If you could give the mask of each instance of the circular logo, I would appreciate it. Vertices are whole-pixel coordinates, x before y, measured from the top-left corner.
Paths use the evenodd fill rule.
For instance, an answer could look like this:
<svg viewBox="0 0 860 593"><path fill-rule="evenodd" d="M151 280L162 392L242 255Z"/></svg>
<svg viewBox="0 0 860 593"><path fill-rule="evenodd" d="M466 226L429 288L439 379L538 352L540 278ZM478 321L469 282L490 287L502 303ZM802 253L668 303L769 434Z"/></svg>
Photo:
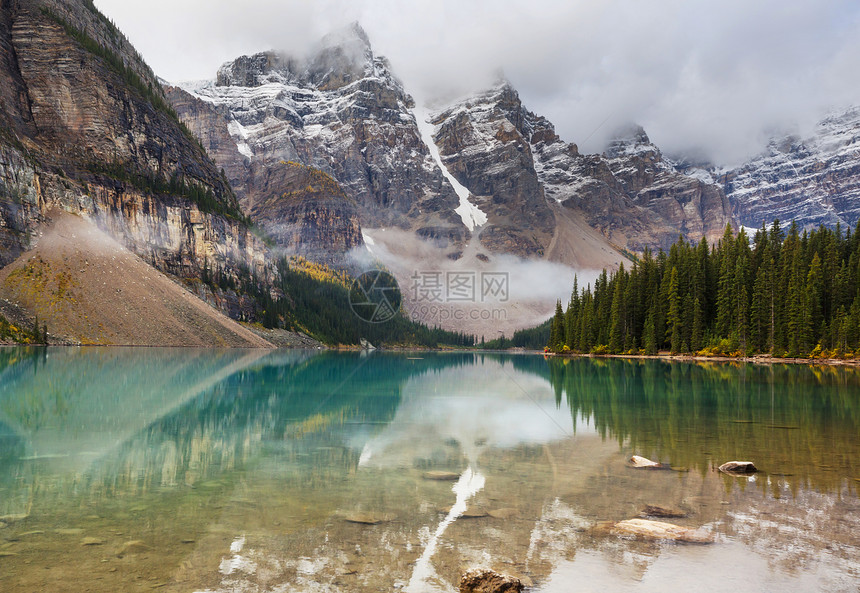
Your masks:
<svg viewBox="0 0 860 593"><path fill-rule="evenodd" d="M391 274L380 270L373 270L364 273L354 280L349 293L349 298L351 309L359 318L370 323L381 323L386 322L396 316L400 308L402 297L397 282Z"/></svg>

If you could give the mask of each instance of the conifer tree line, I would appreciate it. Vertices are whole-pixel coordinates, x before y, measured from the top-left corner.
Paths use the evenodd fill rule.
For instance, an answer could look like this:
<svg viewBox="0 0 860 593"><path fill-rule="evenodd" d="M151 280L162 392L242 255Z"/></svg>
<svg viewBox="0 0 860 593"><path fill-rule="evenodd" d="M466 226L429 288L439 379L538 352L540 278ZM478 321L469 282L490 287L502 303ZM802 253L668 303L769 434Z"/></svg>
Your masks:
<svg viewBox="0 0 860 593"><path fill-rule="evenodd" d="M586 353L697 353L707 355L733 355L769 353L775 356L852 356L860 351L860 223L855 231L822 227L803 233L794 222L786 232L776 220L770 228L761 227L751 240L743 228L736 236L729 225L716 245L711 248L705 239L693 244L680 237L667 254L661 250L655 255L647 249L628 271L622 264L618 271L608 275L605 269L594 283L581 290L575 277L571 299L565 310L559 300L551 325L548 349Z"/></svg>

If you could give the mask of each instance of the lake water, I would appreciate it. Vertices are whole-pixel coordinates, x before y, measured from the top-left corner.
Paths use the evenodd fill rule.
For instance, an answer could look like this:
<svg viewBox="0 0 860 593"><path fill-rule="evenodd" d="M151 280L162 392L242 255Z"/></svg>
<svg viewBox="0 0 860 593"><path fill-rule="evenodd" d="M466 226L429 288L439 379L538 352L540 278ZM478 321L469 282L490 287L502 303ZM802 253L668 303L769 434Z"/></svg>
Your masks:
<svg viewBox="0 0 860 593"><path fill-rule="evenodd" d="M357 591L452 592L465 568L480 565L519 576L536 592L857 591L860 584L860 375L855 369L616 360L547 360L539 356L443 353L374 354L280 351L137 349L6 349L0 350L0 587L4 593L44 591L308 592ZM642 542L608 535L594 526L636 517L648 504L681 510L687 517L666 520L713 535L711 545ZM728 460L752 460L762 471L750 477L730 477L714 469ZM633 453L672 465L672 471L635 470L625 465Z"/></svg>

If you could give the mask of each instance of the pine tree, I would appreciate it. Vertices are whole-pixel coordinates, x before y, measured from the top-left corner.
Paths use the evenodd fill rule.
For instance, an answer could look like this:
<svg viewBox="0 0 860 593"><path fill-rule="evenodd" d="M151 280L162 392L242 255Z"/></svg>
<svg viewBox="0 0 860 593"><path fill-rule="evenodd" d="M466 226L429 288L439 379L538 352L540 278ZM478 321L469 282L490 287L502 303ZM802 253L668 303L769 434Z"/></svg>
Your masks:
<svg viewBox="0 0 860 593"><path fill-rule="evenodd" d="M642 342L643 348L646 354L651 355L657 354L657 346L655 322L655 311L652 307L649 311L644 325Z"/></svg>
<svg viewBox="0 0 860 593"><path fill-rule="evenodd" d="M735 286L734 290L736 298L735 319L733 334L737 337L737 340L742 351L746 352L748 344L749 304L746 273L747 261L747 256L738 257L735 273Z"/></svg>
<svg viewBox="0 0 860 593"><path fill-rule="evenodd" d="M719 272L717 299L717 310L716 333L722 337L728 337L732 332L733 322L735 318L736 304L735 285L735 243L730 226L727 225L724 235L718 246Z"/></svg>
<svg viewBox="0 0 860 593"><path fill-rule="evenodd" d="M691 332L690 345L691 351L696 352L702 348L704 335L704 312L699 297L695 296L693 299L693 309L691 327Z"/></svg>
<svg viewBox="0 0 860 593"><path fill-rule="evenodd" d="M670 274L670 279L667 297L668 307L668 312L666 321L667 329L667 339L670 344L670 349L673 354L680 352L683 331L680 308L680 300L678 282L678 272L676 267L672 267Z"/></svg>
<svg viewBox="0 0 860 593"><path fill-rule="evenodd" d="M769 254L761 263L756 275L753 290L753 294L750 307L750 343L756 351L769 351L772 347L772 315L773 311L772 294L772 271L773 261Z"/></svg>
<svg viewBox="0 0 860 593"><path fill-rule="evenodd" d="M625 307L624 298L624 287L623 285L624 275L623 265L614 278L614 287L611 308L609 347L610 352L617 353L621 351L623 344L623 336L625 331L623 311Z"/></svg>
<svg viewBox="0 0 860 593"><path fill-rule="evenodd" d="M807 347L811 348L816 343L822 338L818 333L824 320L823 302L824 288L824 284L822 260L816 251L811 262L807 276L805 300L806 301L805 314L809 317L808 324L808 328Z"/></svg>
<svg viewBox="0 0 860 593"><path fill-rule="evenodd" d="M550 349L557 352L562 350L564 343L564 314L560 300L558 300L554 317L551 326L550 340L548 345Z"/></svg>

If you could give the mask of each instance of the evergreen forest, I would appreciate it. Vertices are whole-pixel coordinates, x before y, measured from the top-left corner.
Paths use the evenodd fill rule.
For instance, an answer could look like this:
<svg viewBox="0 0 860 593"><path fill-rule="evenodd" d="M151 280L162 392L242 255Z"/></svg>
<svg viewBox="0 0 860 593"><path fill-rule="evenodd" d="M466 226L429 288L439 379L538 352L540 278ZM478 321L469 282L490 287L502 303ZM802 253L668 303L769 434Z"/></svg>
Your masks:
<svg viewBox="0 0 860 593"><path fill-rule="evenodd" d="M627 270L623 265L614 273L603 272L593 284L580 289L576 279L566 310L559 301L551 323L548 350L601 354L655 354L664 350L674 354L690 353L707 356L738 356L765 353L780 357L851 357L860 352L860 226L853 232L823 227L804 232L795 224L784 230L777 221L769 228L763 226L751 238L743 228L736 235L728 225L717 245L709 246L706 240L691 244L682 237L667 252L661 250L655 255L648 250Z"/></svg>

